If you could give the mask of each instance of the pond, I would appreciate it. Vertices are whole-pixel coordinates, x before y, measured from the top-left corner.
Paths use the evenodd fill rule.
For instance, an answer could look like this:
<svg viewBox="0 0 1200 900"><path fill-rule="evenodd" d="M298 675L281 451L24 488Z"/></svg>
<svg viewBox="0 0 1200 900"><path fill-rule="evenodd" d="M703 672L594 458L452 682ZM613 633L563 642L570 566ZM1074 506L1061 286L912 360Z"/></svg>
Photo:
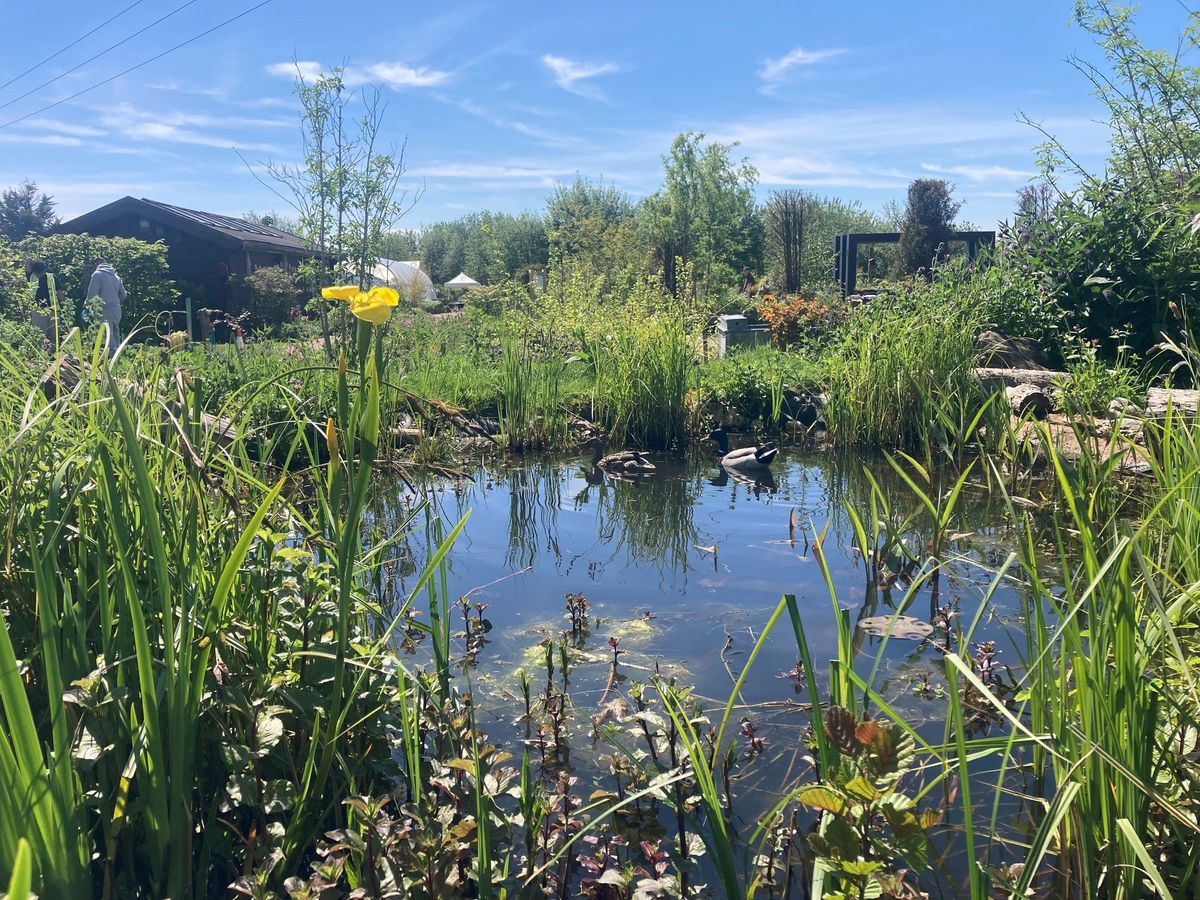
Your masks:
<svg viewBox="0 0 1200 900"><path fill-rule="evenodd" d="M970 628L998 570L1020 542L1002 507L981 484L968 480L956 505L938 577L922 580L911 558L926 559L932 534L929 514L884 458L845 460L834 454L792 451L783 453L770 474L756 480L733 477L702 456L655 455L656 474L630 482L593 472L586 458L528 458L481 466L468 479L421 484L445 531L470 514L445 568L448 597L466 596L491 627L477 636L468 667L484 729L494 742L523 741L518 669L527 673L535 696L546 679L545 644L571 632L566 597L582 595L589 605L590 625L571 657L570 694L574 706L571 768L578 773L600 774L603 743L594 740L595 724L622 716L629 686L659 671L693 687L709 713L722 708L782 595L795 595L823 698L838 639L836 606L850 611L858 670L888 703L933 744L945 739L945 677L939 645L946 633L928 626L954 619L963 630ZM809 723L808 692L799 678L797 644L786 614L763 646L741 691L732 721L754 762L742 768L734 791L738 818L751 826L810 765L803 734ZM995 665L1016 668L1023 654L1020 583L1014 578L994 590L976 625L971 646L995 640ZM419 518L408 567L396 575L399 590L410 589L424 561ZM402 516L418 499L402 485L379 517ZM878 630L907 598L908 628L897 628L885 643ZM851 509L871 539L880 524L879 552L862 553ZM953 473L933 473L929 496L946 496L954 483ZM942 874L962 875L950 839L944 851ZM837 600L832 599L818 560L818 534ZM461 644L465 631L461 609L453 609ZM620 652L615 680L611 638ZM981 719L981 731L997 725Z"/></svg>

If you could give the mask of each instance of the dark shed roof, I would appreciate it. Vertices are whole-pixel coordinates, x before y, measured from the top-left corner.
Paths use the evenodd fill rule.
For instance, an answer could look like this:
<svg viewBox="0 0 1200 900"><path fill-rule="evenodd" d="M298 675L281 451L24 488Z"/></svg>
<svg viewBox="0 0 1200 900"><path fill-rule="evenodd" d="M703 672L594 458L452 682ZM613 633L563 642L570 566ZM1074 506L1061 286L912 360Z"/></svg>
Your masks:
<svg viewBox="0 0 1200 900"><path fill-rule="evenodd" d="M248 222L238 218L184 208L144 198L140 199L127 196L59 225L54 231L69 233L81 233L98 228L114 217L133 212L150 219L170 222L181 230L232 248L243 247L304 254L312 253L307 244L296 235L268 226Z"/></svg>

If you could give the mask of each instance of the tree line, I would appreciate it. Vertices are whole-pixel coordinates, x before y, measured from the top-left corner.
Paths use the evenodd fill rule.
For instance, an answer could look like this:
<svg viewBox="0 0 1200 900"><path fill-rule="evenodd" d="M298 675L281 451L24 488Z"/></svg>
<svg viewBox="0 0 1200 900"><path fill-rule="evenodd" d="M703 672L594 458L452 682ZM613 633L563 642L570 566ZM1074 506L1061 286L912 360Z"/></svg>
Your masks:
<svg viewBox="0 0 1200 900"><path fill-rule="evenodd" d="M247 213L247 217L315 238L327 252L335 246L361 267L370 265L364 254L399 260L419 260L436 285L464 271L486 285L526 278L551 264L604 277L611 288L654 273L671 292L705 295L739 286L743 267L783 294L829 283L832 278L832 238L840 233L903 230L905 237L898 248L877 247L875 272L901 276L928 266L938 245L945 240L959 207L951 198L951 186L937 178L914 181L904 212L876 213L855 202L795 189L773 191L761 205L755 200L756 171L746 160L734 157L735 146L706 141L703 133L680 133L665 156L662 187L638 201L610 184L581 177L553 189L542 212L507 213L484 210L416 229L385 229L402 211L400 203L391 203L386 215L358 220L336 214L338 192L349 192L347 166L335 156L352 154L354 143L335 131L335 137L305 144L316 161L306 168L276 173L305 204L298 222L280 216ZM52 199L28 182L0 193L0 232L11 240L47 232L58 224ZM310 116L324 123L332 118L327 108L341 103L341 93L320 82L302 89ZM366 183L395 179L402 162L380 176L359 177Z"/></svg>

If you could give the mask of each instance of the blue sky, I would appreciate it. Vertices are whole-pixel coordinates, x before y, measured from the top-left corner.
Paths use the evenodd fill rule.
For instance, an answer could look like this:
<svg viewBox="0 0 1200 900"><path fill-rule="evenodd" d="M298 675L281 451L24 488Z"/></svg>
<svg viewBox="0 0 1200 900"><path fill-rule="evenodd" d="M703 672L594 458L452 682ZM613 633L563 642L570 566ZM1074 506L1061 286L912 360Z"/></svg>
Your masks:
<svg viewBox="0 0 1200 900"><path fill-rule="evenodd" d="M30 178L54 195L65 218L128 194L229 214L288 208L250 173L233 148L254 165L297 162L300 142L290 79L293 59L307 69L345 63L351 81L385 87L388 139L407 141L405 185L424 193L402 224L414 226L484 208L512 212L540 208L553 184L580 175L608 181L638 197L654 190L661 180L661 157L677 132L691 129L731 143L760 170L760 192L798 186L877 207L902 198L908 180L933 174L955 182L966 220L987 226L1011 214L1014 192L1032 176L1038 134L1016 119L1022 111L1057 133L1088 163L1101 163L1106 132L1085 81L1065 60L1072 53L1095 57L1088 35L1070 24L1071 0L920 0L696 2L402 3L377 0L276 0L178 51L51 109L38 112L255 6L261 0L142 0L95 34L0 91L0 186ZM10 37L0 67L0 85L129 6L132 0L11 2L3 12ZM1174 0L1151 0L1140 14L1141 34L1157 45L1171 45L1182 13ZM181 11L73 72L66 72L182 5Z"/></svg>

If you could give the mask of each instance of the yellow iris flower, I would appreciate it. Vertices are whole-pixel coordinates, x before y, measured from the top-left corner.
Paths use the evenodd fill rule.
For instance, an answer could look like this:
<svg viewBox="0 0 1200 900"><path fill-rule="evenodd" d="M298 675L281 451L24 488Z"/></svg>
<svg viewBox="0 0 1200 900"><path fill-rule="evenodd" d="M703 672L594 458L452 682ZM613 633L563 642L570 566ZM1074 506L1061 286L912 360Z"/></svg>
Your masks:
<svg viewBox="0 0 1200 900"><path fill-rule="evenodd" d="M393 308L398 305L399 295L396 290L384 287L374 287L365 292L354 286L336 286L322 289L322 296L331 300L342 300L349 304L351 313L359 319L375 325L380 325L387 321Z"/></svg>

